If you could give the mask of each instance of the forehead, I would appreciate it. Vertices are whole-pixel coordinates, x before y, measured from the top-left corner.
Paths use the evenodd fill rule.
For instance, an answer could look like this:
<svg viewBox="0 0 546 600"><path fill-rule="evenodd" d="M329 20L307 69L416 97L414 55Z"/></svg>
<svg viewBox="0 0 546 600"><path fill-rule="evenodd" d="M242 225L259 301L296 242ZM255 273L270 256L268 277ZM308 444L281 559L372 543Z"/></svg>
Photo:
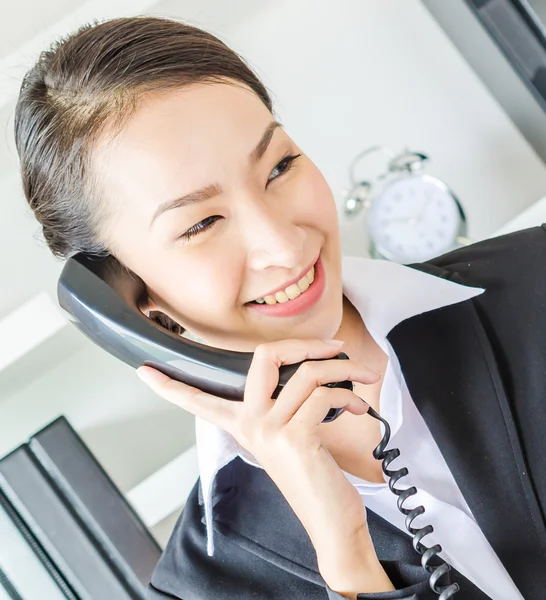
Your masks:
<svg viewBox="0 0 546 600"><path fill-rule="evenodd" d="M251 90L241 85L215 83L211 84L194 84L178 90L149 94L141 100L137 109L114 137L105 136L94 148L92 156L92 167L108 190L114 190L118 199L137 194L140 198L151 193L158 198L172 191L174 186L178 186L178 192L184 192L180 188L181 175L191 188L210 182L211 176L220 176L219 170L226 169L248 159L248 155L271 119L271 114L258 96Z"/></svg>

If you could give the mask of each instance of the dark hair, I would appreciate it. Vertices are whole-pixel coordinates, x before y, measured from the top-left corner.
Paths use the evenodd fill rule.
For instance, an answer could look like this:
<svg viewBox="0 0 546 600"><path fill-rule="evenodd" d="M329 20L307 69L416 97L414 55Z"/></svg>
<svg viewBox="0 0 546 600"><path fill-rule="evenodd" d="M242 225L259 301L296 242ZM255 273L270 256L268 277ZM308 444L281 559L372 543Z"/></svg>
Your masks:
<svg viewBox="0 0 546 600"><path fill-rule="evenodd" d="M107 208L100 200L99 184L87 166L93 143L106 129L116 132L134 110L143 94L178 88L195 83L218 83L243 84L252 89L272 113L272 104L268 91L241 57L216 37L201 29L173 19L139 16L86 24L70 35L57 41L47 50L41 53L36 63L24 76L15 111L15 138L21 166L22 183L26 199L42 227L42 233L49 248L56 257L65 258L78 251L100 256L108 254L105 241Z"/></svg>

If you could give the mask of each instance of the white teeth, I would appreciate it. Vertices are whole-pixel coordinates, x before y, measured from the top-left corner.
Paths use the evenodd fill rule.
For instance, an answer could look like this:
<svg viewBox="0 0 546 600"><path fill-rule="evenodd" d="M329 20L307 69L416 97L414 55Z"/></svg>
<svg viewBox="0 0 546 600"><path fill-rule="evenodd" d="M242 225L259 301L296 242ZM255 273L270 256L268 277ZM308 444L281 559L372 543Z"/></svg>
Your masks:
<svg viewBox="0 0 546 600"><path fill-rule="evenodd" d="M288 286L285 290L277 292L273 295L268 295L263 298L256 299L256 302L261 304L265 303L270 305L278 303L283 303L296 298L308 289L308 288L314 280L315 270L314 265L310 271L295 284Z"/></svg>

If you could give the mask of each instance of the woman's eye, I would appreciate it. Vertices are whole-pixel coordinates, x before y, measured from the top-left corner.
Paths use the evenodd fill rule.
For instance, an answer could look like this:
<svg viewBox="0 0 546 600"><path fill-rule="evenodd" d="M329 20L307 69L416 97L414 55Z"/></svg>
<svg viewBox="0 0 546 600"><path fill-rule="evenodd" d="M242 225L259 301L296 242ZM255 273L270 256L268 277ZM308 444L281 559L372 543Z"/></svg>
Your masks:
<svg viewBox="0 0 546 600"><path fill-rule="evenodd" d="M188 241L194 236L212 227L215 221L221 217L216 215L207 218L194 225L184 233L180 235L178 239L182 239ZM302 154L295 155L286 157L279 162L275 167L272 172L278 171L280 173L272 178L268 179L268 184L275 179L288 172L293 165L294 161L302 155Z"/></svg>
<svg viewBox="0 0 546 600"><path fill-rule="evenodd" d="M219 216L213 216L205 219L194 225L184 233L179 236L179 238L187 241L191 239L195 235L201 232L210 228Z"/></svg>
<svg viewBox="0 0 546 600"><path fill-rule="evenodd" d="M280 174L270 179L268 179L268 183L273 180L288 172L293 165L294 161L302 155L300 154L292 156L286 157L278 163L275 167L272 172L279 171Z"/></svg>

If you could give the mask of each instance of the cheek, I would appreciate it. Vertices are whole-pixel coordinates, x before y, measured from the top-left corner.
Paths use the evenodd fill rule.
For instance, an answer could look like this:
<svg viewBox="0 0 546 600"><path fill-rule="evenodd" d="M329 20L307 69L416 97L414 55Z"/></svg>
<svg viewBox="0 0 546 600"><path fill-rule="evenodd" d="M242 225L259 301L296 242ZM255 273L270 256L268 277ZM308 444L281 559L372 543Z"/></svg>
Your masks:
<svg viewBox="0 0 546 600"><path fill-rule="evenodd" d="M222 258L217 256L212 260L205 260L201 259L177 266L177 272L181 274L174 278L171 272L167 284L163 283L168 303L181 313L194 316L201 315L210 315L221 311L223 305L231 305L237 294L237 282L231 261L226 257Z"/></svg>
<svg viewBox="0 0 546 600"><path fill-rule="evenodd" d="M306 178L302 178L302 186L299 192L300 199L304 199L305 212L313 219L314 224L324 230L337 229L337 210L334 197L330 188L327 182L318 168L311 162Z"/></svg>

